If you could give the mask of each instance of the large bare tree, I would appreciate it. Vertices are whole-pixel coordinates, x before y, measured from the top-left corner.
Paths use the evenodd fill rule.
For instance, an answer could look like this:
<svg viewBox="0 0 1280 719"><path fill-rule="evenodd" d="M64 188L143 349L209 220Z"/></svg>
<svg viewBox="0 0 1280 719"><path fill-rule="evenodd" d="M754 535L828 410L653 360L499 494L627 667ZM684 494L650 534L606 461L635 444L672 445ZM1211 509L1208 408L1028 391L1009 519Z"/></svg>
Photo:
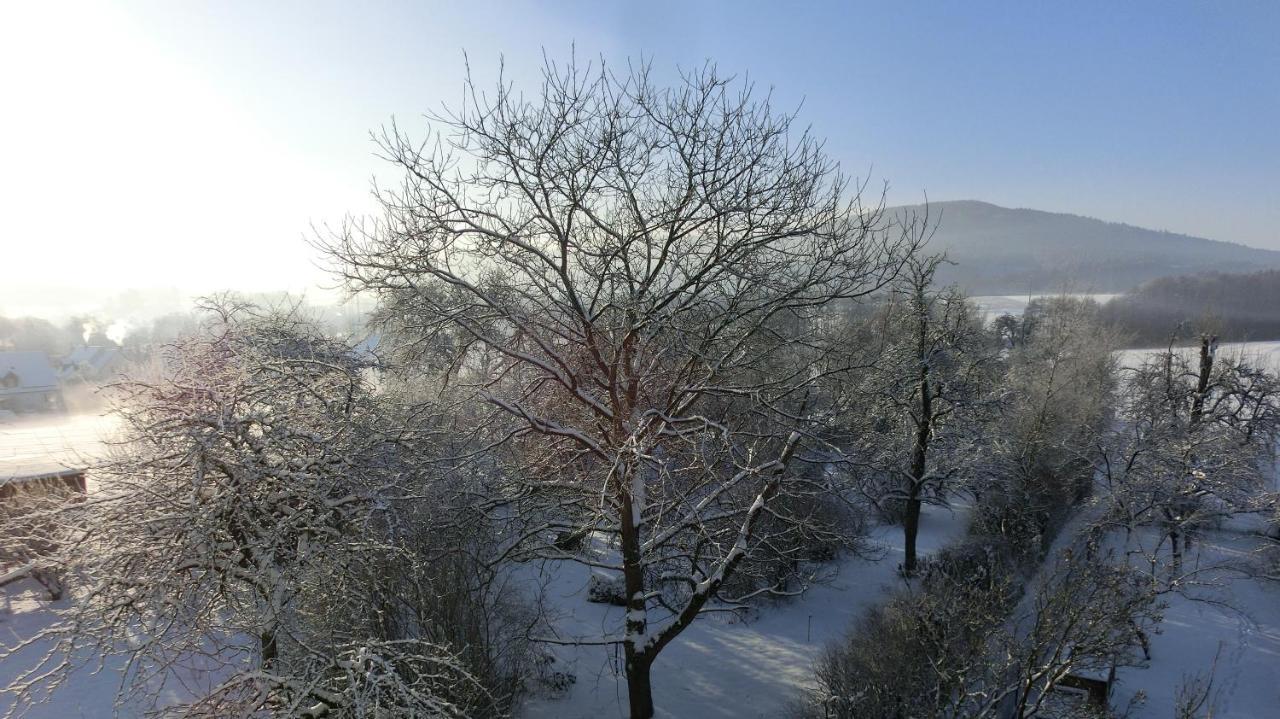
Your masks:
<svg viewBox="0 0 1280 719"><path fill-rule="evenodd" d="M830 472L796 470L814 421L821 414L810 389L839 367L824 337L823 317L831 303L861 297L889 283L919 236L884 217L880 200L867 207L815 138L746 85L704 67L663 88L643 65L622 71L572 64L544 67L541 86L529 96L516 93L503 79L486 95L468 79L462 106L432 115L425 139L414 139L394 125L378 135L385 156L403 171L403 183L378 193L384 212L379 219L353 223L324 241L349 289L378 296L381 318L395 330L405 357L448 357L450 383L491 409L474 423L478 436L503 442L507 462L494 477L494 515L511 523L505 557L573 559L622 576L627 611L618 632L585 641L623 645L632 717L653 716L650 668L656 656L720 594L726 580L760 542L754 530L768 518L774 540L786 532L813 533L811 502L829 490ZM606 544L613 552L574 552L566 534Z"/></svg>

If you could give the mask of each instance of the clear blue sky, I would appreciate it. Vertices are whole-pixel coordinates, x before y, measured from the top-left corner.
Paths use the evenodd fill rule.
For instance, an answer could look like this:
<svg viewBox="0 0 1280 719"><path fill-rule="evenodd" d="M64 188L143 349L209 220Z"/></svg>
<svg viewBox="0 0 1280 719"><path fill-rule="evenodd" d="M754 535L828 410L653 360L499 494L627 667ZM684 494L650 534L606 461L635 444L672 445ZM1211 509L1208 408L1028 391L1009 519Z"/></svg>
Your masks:
<svg viewBox="0 0 1280 719"><path fill-rule="evenodd" d="M0 126L2 242L26 266L59 265L64 281L256 289L305 286L319 277L303 239L310 226L366 209L370 176L389 173L372 158L367 132L394 115L404 121L459 97L465 49L479 79L492 78L501 54L518 80L532 83L543 51L563 60L575 43L578 56L618 63L644 54L664 73L712 59L724 70L748 75L802 115L850 172L890 182L892 201L967 199L1068 212L1280 250L1280 2L979 3L975 2L771 3L473 2L452 3L127 2L85 5L10 3L0 8L0 70L6 95ZM0 269L6 280L14 279L15 264Z"/></svg>

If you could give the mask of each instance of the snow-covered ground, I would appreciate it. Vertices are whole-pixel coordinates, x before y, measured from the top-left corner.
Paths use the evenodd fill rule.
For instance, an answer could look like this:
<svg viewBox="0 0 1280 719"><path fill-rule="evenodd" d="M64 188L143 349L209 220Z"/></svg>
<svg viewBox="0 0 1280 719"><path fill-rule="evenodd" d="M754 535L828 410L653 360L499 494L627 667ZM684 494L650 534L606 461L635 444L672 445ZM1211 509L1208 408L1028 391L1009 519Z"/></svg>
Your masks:
<svg viewBox="0 0 1280 719"><path fill-rule="evenodd" d="M1122 709L1138 690L1144 692L1147 700L1134 711L1134 719L1165 719L1172 716L1178 688L1185 678L1209 674L1218 655L1214 681L1217 711L1212 715L1220 719L1248 719L1280 716L1280 584L1252 578L1237 572L1218 572L1214 578L1218 586L1192 589L1187 596L1171 595L1160 634L1151 637L1151 661L1148 667L1121 670L1113 704ZM1229 562L1248 562L1263 541L1240 523L1229 529L1205 531L1197 552L1188 562L1200 561L1201 566L1217 566ZM1270 371L1280 373L1280 342L1222 343L1217 356L1245 358ZM1133 367L1143 359L1165 348L1124 350L1121 354L1121 366ZM1199 347L1179 348L1193 361Z"/></svg>
<svg viewBox="0 0 1280 719"><path fill-rule="evenodd" d="M105 443L116 426L116 419L95 414L53 415L0 421L0 478L86 466L104 449ZM74 684L58 694L51 702L35 707L25 716L34 719L53 719L110 716L112 703L119 686L119 666L110 666L99 672L82 671L75 674ZM10 647L41 630L52 618L47 596L34 581L25 580L0 589L0 646ZM43 652L42 647L34 647L23 653L0 662L0 686L5 686ZM0 693L0 717L12 706L12 697Z"/></svg>
<svg viewBox="0 0 1280 719"><path fill-rule="evenodd" d="M1020 316L1032 300L1046 297L1061 296L1062 292L1046 294L980 296L969 298L982 312L988 322L1006 313ZM1068 296L1089 298L1101 303L1105 303L1119 296L1118 294L1080 293L1067 293Z"/></svg>
<svg viewBox="0 0 1280 719"><path fill-rule="evenodd" d="M77 414L52 414L0 420L0 482L6 477L84 467L92 463L94 456L102 452L118 421L114 416L91 413Z"/></svg>
<svg viewBox="0 0 1280 719"><path fill-rule="evenodd" d="M34 705L21 715L25 719L94 719L112 716L112 707L119 689L125 662L118 659L109 662L99 670L92 666L77 670L70 676L70 681L45 702ZM48 597L34 581L24 580L0 589L0 646L10 647L44 629L53 618ZM47 650L47 645L34 645L0 663L0 687L6 686L23 672L33 667ZM14 704L14 697L0 692L0 716L5 716ZM120 715L126 719L145 715L142 707L126 706Z"/></svg>
<svg viewBox="0 0 1280 719"><path fill-rule="evenodd" d="M861 612L882 602L893 589L903 585L895 570L901 559L901 528L885 525L873 531L872 539L885 553L878 561L850 557L839 562L839 573L832 582L814 587L798 599L763 607L754 618L742 623L722 614L703 615L666 648L655 662L652 678L658 717L739 718L784 716L788 705L813 681L813 663L827 645L841 638ZM576 684L562 697L529 699L520 715L527 719L591 719L627 716L627 698L620 657L611 647L556 647L556 668L576 674ZM586 602L587 569L563 563L551 575L546 598L559 611L555 626L566 635L600 635L620 625L622 609ZM968 524L968 511L926 507L922 520L918 546L926 554L947 546L963 536Z"/></svg>
<svg viewBox="0 0 1280 719"><path fill-rule="evenodd" d="M1214 719L1261 719L1280 716L1280 585L1237 573L1214 572L1218 586L1191 589L1187 596L1171 595L1159 634L1151 637L1151 661L1147 667L1120 670L1113 705L1123 709L1138 690L1144 692L1147 699L1134 710L1133 719L1167 719L1173 716L1177 693L1184 678L1213 673L1216 700ZM1227 562L1248 562L1258 546L1259 538L1235 531L1211 531L1200 539L1198 553L1187 560L1201 562L1201 566L1215 566Z"/></svg>
<svg viewBox="0 0 1280 719"><path fill-rule="evenodd" d="M1248 342L1222 343L1219 347L1217 356L1221 358L1240 358L1248 361L1271 372L1280 373L1280 341L1269 341L1267 342ZM1145 358L1166 351L1166 347L1124 350L1119 353L1121 365L1125 367L1134 367ZM1199 352L1199 345L1176 348L1194 362Z"/></svg>

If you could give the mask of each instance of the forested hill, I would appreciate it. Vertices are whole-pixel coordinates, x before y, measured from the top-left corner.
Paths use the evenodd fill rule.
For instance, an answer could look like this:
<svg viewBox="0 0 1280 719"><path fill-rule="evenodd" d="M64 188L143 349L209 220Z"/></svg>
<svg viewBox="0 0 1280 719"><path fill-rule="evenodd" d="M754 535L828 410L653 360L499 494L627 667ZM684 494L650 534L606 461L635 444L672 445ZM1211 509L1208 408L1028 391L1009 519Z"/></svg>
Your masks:
<svg viewBox="0 0 1280 719"><path fill-rule="evenodd" d="M1155 278L1208 272L1249 272L1280 267L1280 252L1109 222L1074 215L1026 209L1011 209L977 201L930 202L930 220L939 226L931 247L946 251L955 264L938 277L943 282L959 284L972 294L1005 294L1066 291L1106 293L1126 291ZM922 206L894 207L889 211L922 210Z"/></svg>

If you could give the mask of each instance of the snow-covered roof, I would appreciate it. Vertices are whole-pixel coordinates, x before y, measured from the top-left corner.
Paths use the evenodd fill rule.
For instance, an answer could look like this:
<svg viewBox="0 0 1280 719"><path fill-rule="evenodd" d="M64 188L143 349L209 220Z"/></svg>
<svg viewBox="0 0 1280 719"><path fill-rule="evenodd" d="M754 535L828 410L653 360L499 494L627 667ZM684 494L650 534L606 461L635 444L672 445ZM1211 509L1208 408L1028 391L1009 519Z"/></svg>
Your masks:
<svg viewBox="0 0 1280 719"><path fill-rule="evenodd" d="M24 473L13 473L0 468L0 486L7 484L21 484L53 479L77 477L84 475L87 471L82 468L54 466L50 465L42 468L32 468Z"/></svg>
<svg viewBox="0 0 1280 719"><path fill-rule="evenodd" d="M58 379L47 355L43 352L27 351L0 352L0 396L53 391L58 389ZM16 376L16 386L6 387L3 379Z"/></svg>
<svg viewBox="0 0 1280 719"><path fill-rule="evenodd" d="M102 346L81 346L73 349L62 361L62 373L64 377L69 377L81 372L94 376L103 374L122 356L119 348Z"/></svg>
<svg viewBox="0 0 1280 719"><path fill-rule="evenodd" d="M0 485L9 478L51 474L72 470L81 470L98 462L106 450L105 440L116 432L119 426L118 419L111 415L83 414L69 415L57 413L34 419L0 421Z"/></svg>

